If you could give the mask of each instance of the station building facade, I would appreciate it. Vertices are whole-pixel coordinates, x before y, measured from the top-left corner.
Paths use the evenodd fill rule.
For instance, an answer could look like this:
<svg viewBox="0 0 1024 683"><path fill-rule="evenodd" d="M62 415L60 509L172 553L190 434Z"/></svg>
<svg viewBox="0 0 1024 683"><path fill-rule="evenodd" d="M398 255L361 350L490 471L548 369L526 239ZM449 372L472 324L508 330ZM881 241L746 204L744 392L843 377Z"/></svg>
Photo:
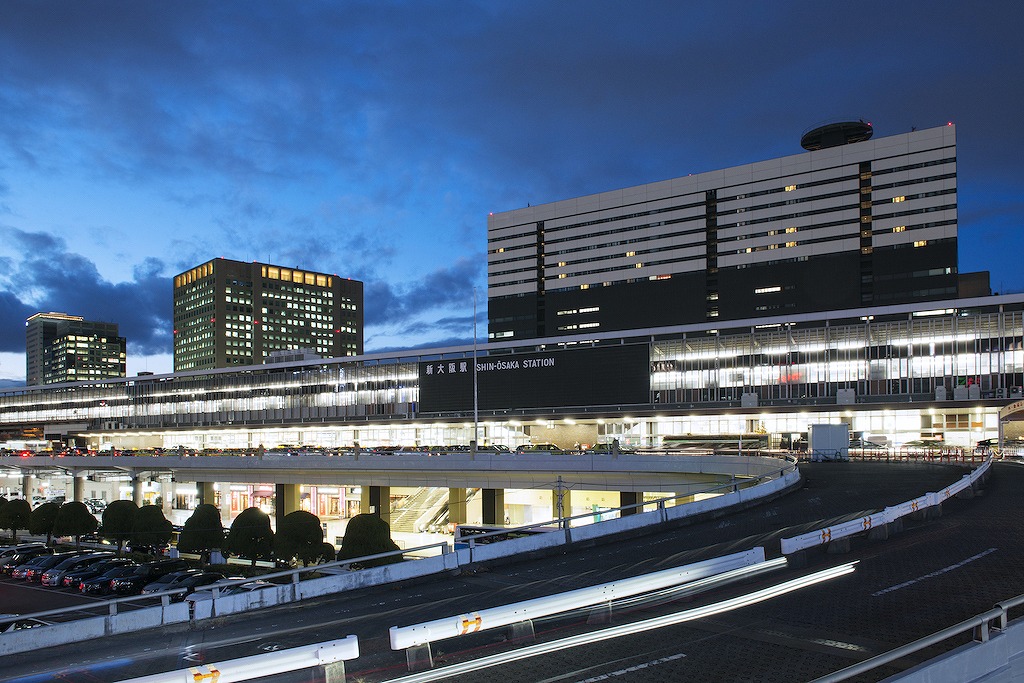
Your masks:
<svg viewBox="0 0 1024 683"><path fill-rule="evenodd" d="M958 298L959 292L957 253L957 190L955 126L947 126L842 144L786 157L492 214L488 220L488 338L501 341L788 315Z"/></svg>

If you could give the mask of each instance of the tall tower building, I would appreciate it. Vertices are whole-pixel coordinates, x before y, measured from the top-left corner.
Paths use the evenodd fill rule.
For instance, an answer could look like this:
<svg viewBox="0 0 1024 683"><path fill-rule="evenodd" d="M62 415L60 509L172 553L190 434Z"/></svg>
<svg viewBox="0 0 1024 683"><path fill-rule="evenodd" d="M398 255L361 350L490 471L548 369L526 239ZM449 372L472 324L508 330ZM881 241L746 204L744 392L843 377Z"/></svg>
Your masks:
<svg viewBox="0 0 1024 683"><path fill-rule="evenodd" d="M363 282L305 270L255 262L249 263L217 258L175 276L173 291L174 313L174 371L230 367L265 363L272 353L289 350L309 351L323 357L353 356L363 353Z"/></svg>
<svg viewBox="0 0 1024 683"><path fill-rule="evenodd" d="M34 314L26 320L26 384L31 385L113 378L126 376L126 339L118 335L118 325L114 323L87 321L81 316L74 316L63 313L50 312Z"/></svg>
<svg viewBox="0 0 1024 683"><path fill-rule="evenodd" d="M490 339L496 341L734 320L954 298L958 297L956 135L951 125L871 140L871 124L852 122L819 127L803 136L806 153L494 214L488 219L488 311Z"/></svg>

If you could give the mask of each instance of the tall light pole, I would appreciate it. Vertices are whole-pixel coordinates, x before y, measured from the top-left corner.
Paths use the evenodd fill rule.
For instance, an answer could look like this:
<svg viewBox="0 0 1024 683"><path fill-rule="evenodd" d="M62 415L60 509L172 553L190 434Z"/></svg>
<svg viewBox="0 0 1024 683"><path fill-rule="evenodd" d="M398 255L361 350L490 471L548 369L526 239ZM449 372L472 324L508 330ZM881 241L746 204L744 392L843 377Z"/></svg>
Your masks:
<svg viewBox="0 0 1024 683"><path fill-rule="evenodd" d="M474 285L473 292L473 402L474 422L473 441L471 451L471 457L475 459L478 446L478 396L477 357L477 289Z"/></svg>

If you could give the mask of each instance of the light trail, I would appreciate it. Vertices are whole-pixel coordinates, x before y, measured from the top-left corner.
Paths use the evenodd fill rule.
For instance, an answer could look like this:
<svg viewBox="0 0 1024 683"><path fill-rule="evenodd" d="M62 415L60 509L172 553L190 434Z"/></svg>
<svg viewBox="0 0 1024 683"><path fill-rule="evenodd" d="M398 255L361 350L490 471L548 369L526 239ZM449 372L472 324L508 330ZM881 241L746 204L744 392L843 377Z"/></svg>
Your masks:
<svg viewBox="0 0 1024 683"><path fill-rule="evenodd" d="M807 575L747 594L709 605L625 625L618 626L523 648L516 650L428 671L420 672L394 679L389 679L388 683L427 683L503 664L509 663L566 649L599 642L707 617L748 606L852 573L857 562L855 561Z"/></svg>

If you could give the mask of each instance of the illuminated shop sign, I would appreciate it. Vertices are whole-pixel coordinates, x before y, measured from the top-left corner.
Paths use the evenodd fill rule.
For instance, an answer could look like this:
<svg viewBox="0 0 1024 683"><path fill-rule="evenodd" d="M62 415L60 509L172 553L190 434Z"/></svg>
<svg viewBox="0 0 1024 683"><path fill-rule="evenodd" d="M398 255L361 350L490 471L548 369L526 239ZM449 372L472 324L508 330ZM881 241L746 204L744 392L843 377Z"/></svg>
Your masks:
<svg viewBox="0 0 1024 683"><path fill-rule="evenodd" d="M477 365L478 403L481 410L510 410L549 407L649 404L649 354L647 345L624 345L478 358ZM473 363L472 358L419 363L420 412L472 411L473 407Z"/></svg>

